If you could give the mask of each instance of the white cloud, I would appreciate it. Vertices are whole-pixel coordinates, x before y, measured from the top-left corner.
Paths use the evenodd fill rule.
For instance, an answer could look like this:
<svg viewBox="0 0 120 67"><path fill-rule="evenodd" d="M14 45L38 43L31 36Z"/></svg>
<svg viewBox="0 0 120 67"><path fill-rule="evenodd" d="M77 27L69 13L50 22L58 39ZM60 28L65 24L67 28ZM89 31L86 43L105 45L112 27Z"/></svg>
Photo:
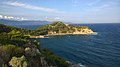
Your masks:
<svg viewBox="0 0 120 67"><path fill-rule="evenodd" d="M47 12L60 13L62 12L55 9L44 7L31 5L18 2L5 2L4 4L10 5L13 6L20 7L33 10L38 10Z"/></svg>
<svg viewBox="0 0 120 67"><path fill-rule="evenodd" d="M58 17L51 18L46 16L45 19L51 21L59 21L64 20L64 18Z"/></svg>
<svg viewBox="0 0 120 67"><path fill-rule="evenodd" d="M64 20L64 19L59 17L55 17L54 20Z"/></svg>
<svg viewBox="0 0 120 67"><path fill-rule="evenodd" d="M3 15L0 15L0 18L3 18Z"/></svg>

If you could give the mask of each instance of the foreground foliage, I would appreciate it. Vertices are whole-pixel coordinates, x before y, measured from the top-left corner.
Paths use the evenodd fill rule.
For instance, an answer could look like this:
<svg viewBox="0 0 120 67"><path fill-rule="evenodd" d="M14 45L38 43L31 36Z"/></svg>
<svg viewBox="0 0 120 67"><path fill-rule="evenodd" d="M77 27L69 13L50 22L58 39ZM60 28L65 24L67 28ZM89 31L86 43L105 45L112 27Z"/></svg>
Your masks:
<svg viewBox="0 0 120 67"><path fill-rule="evenodd" d="M30 32L32 31L23 29L13 27L0 24L0 67L11 67L9 66L16 67L42 67L49 66L47 67L53 66L64 67L68 67L68 63L66 61L59 57L54 54L48 50L44 49L46 50L41 50L40 45L40 43L35 40L34 41L30 40L28 35L32 33ZM24 34L23 32L24 30Z"/></svg>
<svg viewBox="0 0 120 67"><path fill-rule="evenodd" d="M21 56L20 58L14 57L13 56L9 63L10 66L15 67L27 67L27 64L25 56Z"/></svg>

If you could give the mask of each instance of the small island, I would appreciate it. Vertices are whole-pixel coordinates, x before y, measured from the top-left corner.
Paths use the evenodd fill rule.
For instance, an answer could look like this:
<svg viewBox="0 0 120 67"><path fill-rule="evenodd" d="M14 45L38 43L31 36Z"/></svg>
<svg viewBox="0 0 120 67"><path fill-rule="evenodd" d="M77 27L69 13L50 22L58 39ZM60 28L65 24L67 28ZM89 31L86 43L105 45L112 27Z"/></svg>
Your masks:
<svg viewBox="0 0 120 67"><path fill-rule="evenodd" d="M52 24L48 24L40 27L35 30L30 34L30 38L43 38L47 36L56 35L82 35L80 34L85 35L96 34L96 32L93 32L89 27L85 26L76 26L69 24L65 24L62 22L53 22Z"/></svg>

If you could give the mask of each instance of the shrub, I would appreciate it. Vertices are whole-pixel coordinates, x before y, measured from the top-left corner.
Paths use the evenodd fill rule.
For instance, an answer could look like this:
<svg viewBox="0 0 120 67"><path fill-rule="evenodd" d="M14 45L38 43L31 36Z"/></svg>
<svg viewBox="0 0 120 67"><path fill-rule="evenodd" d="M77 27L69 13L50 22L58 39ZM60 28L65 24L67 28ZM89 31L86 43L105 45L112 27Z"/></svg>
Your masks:
<svg viewBox="0 0 120 67"><path fill-rule="evenodd" d="M22 57L11 57L13 58L9 61L9 65L13 67L27 67L27 62L25 56L20 56Z"/></svg>

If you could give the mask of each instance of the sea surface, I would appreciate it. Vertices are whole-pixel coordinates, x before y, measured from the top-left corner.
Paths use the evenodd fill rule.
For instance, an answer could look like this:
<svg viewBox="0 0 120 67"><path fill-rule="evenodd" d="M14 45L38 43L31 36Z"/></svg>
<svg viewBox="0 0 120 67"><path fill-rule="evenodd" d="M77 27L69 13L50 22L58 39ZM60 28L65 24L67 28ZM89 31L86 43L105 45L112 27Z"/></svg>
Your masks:
<svg viewBox="0 0 120 67"><path fill-rule="evenodd" d="M83 25L81 26L88 26L94 31L98 33L97 35L72 35L56 36L52 36L48 38L41 39L37 39L37 41L41 42L41 47L43 48L47 48L66 60L71 61L73 63L78 64L80 63L86 66L87 67L120 67L120 24L118 23L114 23L116 24L74 24L78 26L79 26ZM27 26L27 25L25 26L16 26L18 27L31 29L35 29L39 27L38 25L31 26Z"/></svg>

